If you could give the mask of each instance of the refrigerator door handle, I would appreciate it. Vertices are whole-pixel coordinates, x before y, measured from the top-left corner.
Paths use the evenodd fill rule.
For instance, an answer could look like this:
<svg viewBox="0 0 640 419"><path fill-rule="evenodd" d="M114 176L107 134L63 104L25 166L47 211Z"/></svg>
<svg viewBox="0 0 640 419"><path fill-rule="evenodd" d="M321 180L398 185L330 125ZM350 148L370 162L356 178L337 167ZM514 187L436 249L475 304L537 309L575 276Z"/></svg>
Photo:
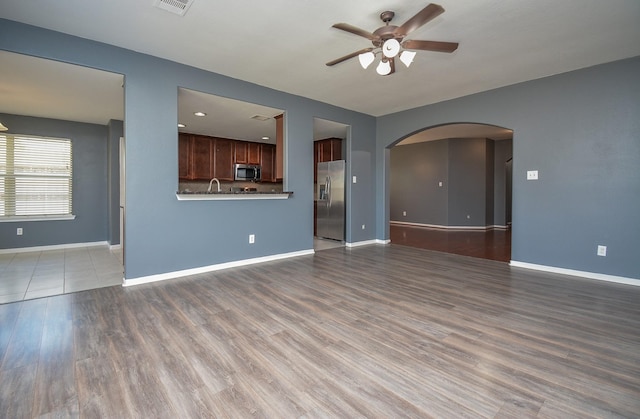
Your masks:
<svg viewBox="0 0 640 419"><path fill-rule="evenodd" d="M328 206L330 209L332 202L331 183L331 178L332 177L328 176L326 178L326 188L327 194Z"/></svg>

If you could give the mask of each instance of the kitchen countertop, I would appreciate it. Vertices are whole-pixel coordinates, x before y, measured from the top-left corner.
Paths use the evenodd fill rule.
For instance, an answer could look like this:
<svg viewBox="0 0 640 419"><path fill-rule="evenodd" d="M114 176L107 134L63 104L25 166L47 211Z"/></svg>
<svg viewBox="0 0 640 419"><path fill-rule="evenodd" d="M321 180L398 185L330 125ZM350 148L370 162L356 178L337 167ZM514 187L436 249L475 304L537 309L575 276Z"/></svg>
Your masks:
<svg viewBox="0 0 640 419"><path fill-rule="evenodd" d="M177 200L245 200L268 199L274 200L275 199L288 199L294 192L270 192L248 191L233 191L211 192L202 192L180 191L176 193Z"/></svg>

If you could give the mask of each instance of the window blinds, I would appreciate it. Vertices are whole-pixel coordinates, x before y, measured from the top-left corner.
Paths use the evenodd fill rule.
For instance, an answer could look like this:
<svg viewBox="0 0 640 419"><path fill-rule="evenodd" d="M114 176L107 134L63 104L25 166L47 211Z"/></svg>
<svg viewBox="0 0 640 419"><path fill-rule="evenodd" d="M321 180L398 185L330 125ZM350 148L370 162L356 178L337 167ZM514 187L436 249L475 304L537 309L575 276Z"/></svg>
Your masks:
<svg viewBox="0 0 640 419"><path fill-rule="evenodd" d="M0 197L2 201L0 207L0 217L27 216L71 215L72 211L72 152L71 141L67 139L48 138L12 135L0 135Z"/></svg>

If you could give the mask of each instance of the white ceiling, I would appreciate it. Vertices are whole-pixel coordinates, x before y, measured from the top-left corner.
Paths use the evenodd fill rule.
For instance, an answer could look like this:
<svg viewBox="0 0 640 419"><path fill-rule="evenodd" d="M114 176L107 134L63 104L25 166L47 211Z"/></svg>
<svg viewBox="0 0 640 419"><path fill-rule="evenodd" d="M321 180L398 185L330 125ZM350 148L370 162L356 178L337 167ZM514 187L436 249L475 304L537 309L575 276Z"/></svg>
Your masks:
<svg viewBox="0 0 640 419"><path fill-rule="evenodd" d="M0 109L1 113L58 119L106 125L110 119L124 120L124 95L122 86L124 79L122 75L19 54L12 53L0 50Z"/></svg>
<svg viewBox="0 0 640 419"><path fill-rule="evenodd" d="M410 68L399 65L395 74L384 77L377 75L374 69L363 70L355 58L332 67L324 65L328 61L369 46L369 40L332 28L332 23L345 22L372 32L382 24L378 16L384 9L396 12L393 24L400 25L429 3L416 0L388 0L384 1L350 0L298 1L276 0L264 1L196 0L183 18L154 7L154 0L89 2L81 0L58 0L54 2L25 1L3 2L1 17L131 49L375 116L383 115L503 86L616 60L640 55L640 0L440 0L446 12L410 34L407 38L460 42L460 47L453 53L419 52ZM0 98L18 88L26 89L27 74L20 74L22 81L6 82L7 62L2 55ZM57 97L56 107L64 107L74 94ZM107 83L123 82L121 76L106 76ZM115 100L122 110L122 96L116 95ZM33 98L46 92L29 92ZM96 81L87 80L87 85L99 85Z"/></svg>

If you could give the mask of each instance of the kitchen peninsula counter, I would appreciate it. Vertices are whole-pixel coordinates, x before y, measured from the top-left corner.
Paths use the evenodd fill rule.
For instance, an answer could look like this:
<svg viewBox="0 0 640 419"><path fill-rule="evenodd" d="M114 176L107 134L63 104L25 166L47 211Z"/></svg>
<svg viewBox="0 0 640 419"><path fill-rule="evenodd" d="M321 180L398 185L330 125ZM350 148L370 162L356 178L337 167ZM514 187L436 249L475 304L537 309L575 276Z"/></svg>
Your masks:
<svg viewBox="0 0 640 419"><path fill-rule="evenodd" d="M250 191L233 191L211 192L199 192L181 191L176 193L176 196L179 201L208 200L264 200L287 199L294 194L292 192L272 192Z"/></svg>

